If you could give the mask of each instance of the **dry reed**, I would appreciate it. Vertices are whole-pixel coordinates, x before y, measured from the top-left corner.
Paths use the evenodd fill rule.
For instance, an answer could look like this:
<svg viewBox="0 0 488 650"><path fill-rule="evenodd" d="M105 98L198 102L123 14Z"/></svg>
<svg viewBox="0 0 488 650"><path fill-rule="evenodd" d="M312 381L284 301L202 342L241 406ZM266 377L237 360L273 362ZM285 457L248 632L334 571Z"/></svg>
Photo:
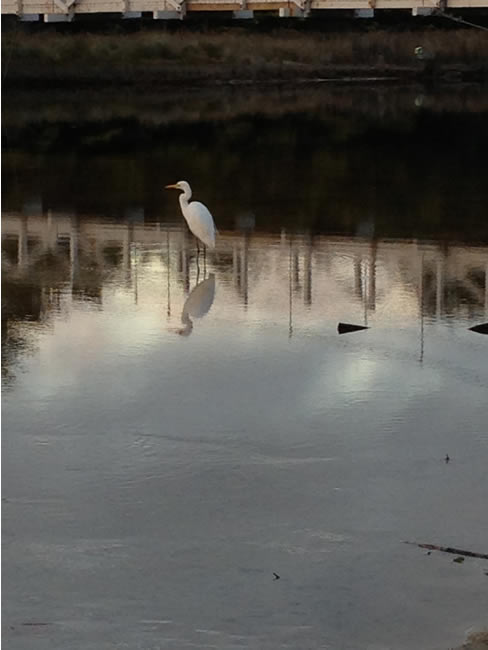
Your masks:
<svg viewBox="0 0 488 650"><path fill-rule="evenodd" d="M485 33L469 29L395 32L384 30L366 32L324 33L280 29L270 33L255 33L238 27L198 33L188 31L170 32L143 31L132 34L108 34L6 33L2 40L3 63L8 61L7 82L37 77L41 80L72 79L125 81L129 83L153 79L166 80L180 80L200 78L288 78L299 75L307 77L340 72L342 67L348 68L347 74L365 74L366 70L381 74L393 68L417 71L423 69L414 54L415 47L420 45L433 54L435 63L440 68L446 65L482 70L485 77L488 66L488 38Z"/></svg>

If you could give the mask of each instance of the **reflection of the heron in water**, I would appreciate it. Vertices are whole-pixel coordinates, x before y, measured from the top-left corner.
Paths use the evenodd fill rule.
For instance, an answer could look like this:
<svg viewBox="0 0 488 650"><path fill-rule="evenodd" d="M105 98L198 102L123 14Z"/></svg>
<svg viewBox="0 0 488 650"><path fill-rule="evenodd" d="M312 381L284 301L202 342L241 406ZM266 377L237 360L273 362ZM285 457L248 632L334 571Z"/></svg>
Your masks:
<svg viewBox="0 0 488 650"><path fill-rule="evenodd" d="M190 335L193 329L193 324L192 319L201 318L208 313L213 303L215 295L215 274L210 274L210 276L195 286L189 295L184 304L181 316L181 321L185 327L177 331L181 335L186 336Z"/></svg>

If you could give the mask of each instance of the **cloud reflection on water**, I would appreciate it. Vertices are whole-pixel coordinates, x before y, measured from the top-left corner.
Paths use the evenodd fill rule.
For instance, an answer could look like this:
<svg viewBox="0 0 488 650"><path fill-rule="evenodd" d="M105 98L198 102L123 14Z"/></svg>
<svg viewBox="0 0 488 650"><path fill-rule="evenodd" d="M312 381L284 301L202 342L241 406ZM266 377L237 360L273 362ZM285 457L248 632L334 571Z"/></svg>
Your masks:
<svg viewBox="0 0 488 650"><path fill-rule="evenodd" d="M423 335L426 323L463 327L484 320L488 312L486 247L405 240L378 240L362 237L340 237L285 233L222 232L218 239L216 253L207 257L208 278L199 283L199 266L192 263L194 254L184 228L129 222L118 223L50 214L26 215L4 214L2 239L4 271L5 372L17 352L22 355L20 329L32 332L32 322L43 326L67 319L75 326L74 313L100 311L113 320L110 336L118 340L121 350L136 352L138 345L156 344L161 335L161 313L166 313L168 329L188 335L193 331L193 319L205 317L216 300L211 319L205 319L206 327L221 328L241 322L250 330L276 327L292 336L303 334L316 336L332 334L340 320L386 329L411 329ZM91 337L97 348L104 339L97 320L85 317L80 338ZM178 313L184 328L174 321ZM216 298L216 281L220 288Z"/></svg>

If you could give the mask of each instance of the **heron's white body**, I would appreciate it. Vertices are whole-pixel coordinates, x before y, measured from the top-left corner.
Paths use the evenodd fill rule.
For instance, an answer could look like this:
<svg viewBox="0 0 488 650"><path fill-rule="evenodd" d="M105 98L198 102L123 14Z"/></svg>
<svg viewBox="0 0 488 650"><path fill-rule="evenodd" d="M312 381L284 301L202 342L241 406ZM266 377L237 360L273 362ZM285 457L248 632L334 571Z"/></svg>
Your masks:
<svg viewBox="0 0 488 650"><path fill-rule="evenodd" d="M206 206L200 202L196 201L190 202L192 192L189 183L180 180L177 184L165 186L168 188L180 189L183 193L179 195L179 199L181 210L190 230L198 240L199 240L206 246L211 249L215 248L215 242L216 230L212 215Z"/></svg>
<svg viewBox="0 0 488 650"><path fill-rule="evenodd" d="M215 248L215 228L212 216L209 210L203 203L196 201L188 202L184 194L181 194L179 198L181 210L191 232L206 246L211 249Z"/></svg>

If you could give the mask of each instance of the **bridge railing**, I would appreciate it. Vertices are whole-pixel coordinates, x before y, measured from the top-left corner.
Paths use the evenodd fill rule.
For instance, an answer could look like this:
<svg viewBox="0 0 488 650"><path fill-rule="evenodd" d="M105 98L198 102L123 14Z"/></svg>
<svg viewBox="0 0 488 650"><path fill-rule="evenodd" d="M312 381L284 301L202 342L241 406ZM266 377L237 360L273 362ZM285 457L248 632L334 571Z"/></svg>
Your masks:
<svg viewBox="0 0 488 650"><path fill-rule="evenodd" d="M1 0L1 13L5 15L16 15L22 20L43 20L47 22L72 20L76 15L99 13L107 13L120 14L122 18L140 17L143 13L152 14L154 19L182 19L190 13L224 11L231 12L235 18L252 18L255 12L273 11L282 17L307 17L312 11L343 10L352 11L357 17L373 17L376 10L410 10L415 15L425 15L441 9L452 8L488 8L488 0Z"/></svg>

